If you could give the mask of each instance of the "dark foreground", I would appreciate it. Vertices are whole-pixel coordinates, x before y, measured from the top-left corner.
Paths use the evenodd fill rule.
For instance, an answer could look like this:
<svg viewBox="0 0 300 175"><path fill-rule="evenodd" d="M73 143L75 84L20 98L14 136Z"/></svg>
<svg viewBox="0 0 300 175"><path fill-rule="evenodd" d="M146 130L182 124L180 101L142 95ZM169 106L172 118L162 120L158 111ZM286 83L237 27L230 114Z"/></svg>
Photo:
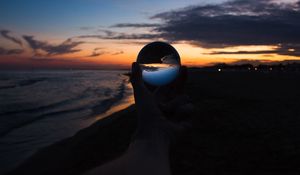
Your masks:
<svg viewBox="0 0 300 175"><path fill-rule="evenodd" d="M197 70L190 70L188 83L186 91L191 97L196 108L192 118L194 126L188 131L171 147L171 167L174 175L180 174L185 175L214 174L218 175L227 174L259 174L263 175L274 174L283 174L287 175L300 173L300 74L292 73L218 72L204 72ZM94 167L102 164L119 156L126 150L136 125L136 118L133 106L96 123L90 127L82 130L72 137L59 142L41 150L10 174L36 174L51 175L55 174L74 175L80 174Z"/></svg>

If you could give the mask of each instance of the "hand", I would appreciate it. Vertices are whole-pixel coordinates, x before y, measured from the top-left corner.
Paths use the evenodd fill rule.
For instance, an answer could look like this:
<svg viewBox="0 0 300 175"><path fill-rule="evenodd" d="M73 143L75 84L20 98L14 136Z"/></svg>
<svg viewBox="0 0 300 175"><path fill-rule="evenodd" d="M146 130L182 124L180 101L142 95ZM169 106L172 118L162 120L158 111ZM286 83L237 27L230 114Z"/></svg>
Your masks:
<svg viewBox="0 0 300 175"><path fill-rule="evenodd" d="M160 110L165 114L167 118L178 120L182 119L181 115L182 116L189 116L193 110L193 106L188 96L184 92L185 85L187 80L187 66L181 66L179 71L179 75L177 77L173 82L169 84L164 86L158 87L153 91L153 86L144 84L142 76L142 71L138 63L134 62L132 65L132 71L130 79L133 87L135 91L140 95L137 96L144 96L142 101L147 101L150 96L155 99L156 106L158 106ZM145 92L142 95L141 92ZM146 92L147 96L144 95Z"/></svg>
<svg viewBox="0 0 300 175"><path fill-rule="evenodd" d="M186 116L186 112L190 113L193 106L189 103L189 99L184 93L184 87L187 77L187 69L184 65L180 69L178 77L170 84L165 86L160 87L153 93L146 86L143 81L141 68L140 68L139 64L134 62L132 65L132 71L130 79L134 90L135 101L139 118L138 123L138 133L145 133L145 130L149 130L153 129L153 126L162 126L158 128L163 128L164 132L168 132L170 136L175 134L176 135L188 127L190 127L190 124L187 120ZM180 119L180 122L172 122L168 120L169 120L179 121L176 119Z"/></svg>

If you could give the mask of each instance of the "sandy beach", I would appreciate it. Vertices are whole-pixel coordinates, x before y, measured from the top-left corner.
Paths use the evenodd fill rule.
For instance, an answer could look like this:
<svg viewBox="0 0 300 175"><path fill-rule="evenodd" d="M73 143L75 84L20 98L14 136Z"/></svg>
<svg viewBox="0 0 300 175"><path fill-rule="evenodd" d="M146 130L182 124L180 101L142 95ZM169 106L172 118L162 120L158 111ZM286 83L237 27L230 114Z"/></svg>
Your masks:
<svg viewBox="0 0 300 175"><path fill-rule="evenodd" d="M299 127L300 121L300 73L272 72L211 72L190 68L186 91L195 106L195 110L190 119L193 123L192 127L181 136L171 147L170 157L172 173L176 175L223 174L298 174L300 170L299 166L300 158L300 131ZM50 174L78 175L107 162L119 156L126 151L136 127L136 121L135 106L133 105L98 121L89 127L81 130L72 137L63 140L40 150L20 166L9 174L27 174L36 175L41 174L45 175Z"/></svg>

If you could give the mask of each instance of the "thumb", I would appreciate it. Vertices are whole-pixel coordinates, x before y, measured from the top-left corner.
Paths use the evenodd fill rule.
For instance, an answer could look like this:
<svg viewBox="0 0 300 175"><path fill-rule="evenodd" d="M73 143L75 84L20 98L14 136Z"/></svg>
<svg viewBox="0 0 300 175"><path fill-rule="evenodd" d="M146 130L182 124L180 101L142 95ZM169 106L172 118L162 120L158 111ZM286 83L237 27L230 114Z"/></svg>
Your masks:
<svg viewBox="0 0 300 175"><path fill-rule="evenodd" d="M142 71L140 66L137 62L133 62L132 65L131 72L130 81L132 84L134 86L140 83L143 83L142 76Z"/></svg>

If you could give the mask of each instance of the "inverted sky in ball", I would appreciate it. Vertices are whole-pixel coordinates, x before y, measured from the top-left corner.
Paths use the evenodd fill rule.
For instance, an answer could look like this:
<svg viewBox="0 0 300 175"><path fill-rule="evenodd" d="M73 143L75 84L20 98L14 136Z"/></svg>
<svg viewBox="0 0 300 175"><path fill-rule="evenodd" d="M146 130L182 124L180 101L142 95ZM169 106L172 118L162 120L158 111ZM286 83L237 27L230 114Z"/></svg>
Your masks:
<svg viewBox="0 0 300 175"><path fill-rule="evenodd" d="M178 52L170 45L166 43L162 42L154 42L145 46L140 52L137 59L137 62L141 65L142 71L143 80L147 83L154 86L161 86L166 85L170 83L175 80L179 73L180 65L180 58Z"/></svg>
<svg viewBox="0 0 300 175"><path fill-rule="evenodd" d="M150 71L144 70L143 69L142 74L144 81L152 85L158 86L162 86L170 83L177 77L179 70L179 66L175 66L171 67L158 69L155 71Z"/></svg>

